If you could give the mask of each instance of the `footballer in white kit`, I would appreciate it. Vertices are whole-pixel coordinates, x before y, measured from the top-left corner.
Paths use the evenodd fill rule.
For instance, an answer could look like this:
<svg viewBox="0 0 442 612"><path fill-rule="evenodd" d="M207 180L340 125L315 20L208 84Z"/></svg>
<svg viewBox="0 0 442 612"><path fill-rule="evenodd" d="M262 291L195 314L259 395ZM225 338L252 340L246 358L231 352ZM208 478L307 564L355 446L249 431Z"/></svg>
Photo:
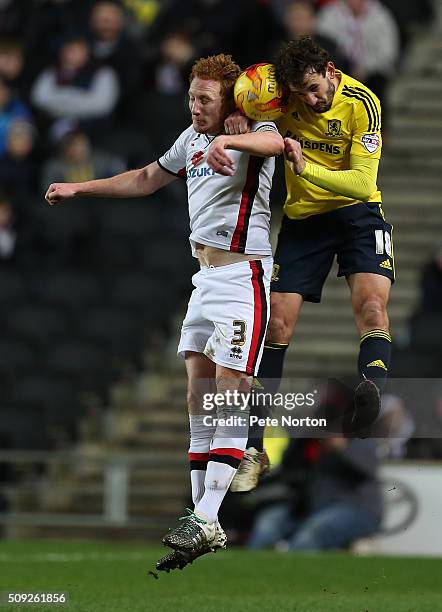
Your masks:
<svg viewBox="0 0 442 612"><path fill-rule="evenodd" d="M220 54L196 61L190 74L189 104L193 123L160 159L139 170L133 170L110 178L78 183L56 183L49 186L45 199L52 205L77 196L114 197L132 197L149 195L181 177L187 181L192 252L200 261L201 269L193 278L194 288L183 325L178 351L185 357L188 385L187 401L190 427L189 465L194 510L184 517L179 526L165 535L162 542L173 550L157 562L157 569L164 571L184 567L202 555L225 547L227 538L218 521L218 511L244 455L247 440L248 418L241 432L222 425L225 416L245 416L238 405L230 406L227 401L230 393L250 389L251 376L258 371L269 315L269 291L272 261L269 233L270 216L269 197L275 157L284 151L284 142L272 122L255 123L249 133L234 135L224 133L224 121L234 108L233 87L242 69L228 56ZM206 424L201 382L222 396L223 402L217 408L214 422ZM213 166L223 168L221 173L214 173Z"/></svg>
<svg viewBox="0 0 442 612"><path fill-rule="evenodd" d="M192 126L183 132L171 148L158 161L160 167L176 176L186 178L188 193L192 253L196 256L196 243L234 252L264 257L251 261L242 261L216 267L204 267L192 278L194 288L183 325L177 354L184 357L187 350L203 353L218 364L254 375L260 362L269 314L269 292L272 263L272 252L269 238L270 224L269 198L274 165L274 157L260 157L237 151L230 152L236 168L234 176L224 176L214 172L207 162L207 153L215 136L197 133ZM277 131L273 122L254 122L250 132Z"/></svg>

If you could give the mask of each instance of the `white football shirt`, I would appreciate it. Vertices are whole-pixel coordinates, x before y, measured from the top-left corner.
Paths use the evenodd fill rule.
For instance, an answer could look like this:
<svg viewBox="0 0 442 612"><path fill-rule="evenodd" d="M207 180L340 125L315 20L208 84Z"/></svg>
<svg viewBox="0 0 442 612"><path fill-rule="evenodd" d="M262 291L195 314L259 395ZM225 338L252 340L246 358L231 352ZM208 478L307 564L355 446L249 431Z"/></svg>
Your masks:
<svg viewBox="0 0 442 612"><path fill-rule="evenodd" d="M249 254L268 255L272 254L269 236L270 228L270 213L269 198L275 162L273 157L268 158L255 156L235 150L227 150L233 160L236 170L234 176L224 176L213 171L207 164L206 159L208 150L215 136L198 133L190 126L178 138L170 149L158 161L158 165L168 172L185 179L187 183L192 251L195 257L195 242L233 252ZM275 124L271 122L252 122L251 131L269 130L277 132Z"/></svg>

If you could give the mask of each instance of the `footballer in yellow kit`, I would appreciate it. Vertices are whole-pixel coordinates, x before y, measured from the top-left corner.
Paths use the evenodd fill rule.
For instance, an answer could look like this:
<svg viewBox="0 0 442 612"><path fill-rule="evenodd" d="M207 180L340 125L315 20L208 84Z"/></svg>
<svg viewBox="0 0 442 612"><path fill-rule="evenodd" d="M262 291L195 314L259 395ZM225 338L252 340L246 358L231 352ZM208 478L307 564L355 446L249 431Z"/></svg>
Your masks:
<svg viewBox="0 0 442 612"><path fill-rule="evenodd" d="M313 70L305 83L303 73L296 82L283 83L292 91L288 111L278 122L278 128L286 143L285 173L287 192L283 220L275 256L275 271L271 291L282 293L299 293L304 301L320 302L323 286L335 257L339 265L338 276L345 276L349 281L352 274L361 273L381 275L394 282L394 265L392 241L392 226L385 221L381 195L377 185L377 175L382 146L381 123L381 110L378 98L360 82L341 72L326 60L325 82L321 82L321 75ZM314 57L326 53L308 39L304 39L302 50ZM280 67L276 62L276 74L289 70L281 58L285 55L279 54ZM297 153L300 166L293 162L294 148Z"/></svg>
<svg viewBox="0 0 442 612"><path fill-rule="evenodd" d="M380 395L387 378L391 352L391 341L387 308L391 285L394 280L394 264L392 240L392 227L383 216L381 192L376 184L382 145L380 103L375 94L361 83L338 70L325 50L308 37L301 37L282 45L274 62L276 82L289 93L288 112L276 123L285 143L285 173L287 192L283 219L278 238L271 289L271 314L262 361L258 375L259 381L267 381L265 389L273 393L277 390L282 373L285 353L290 341L304 301L320 302L323 286L336 257L338 264L338 276L344 276L349 287L355 323L360 335L358 370L351 421L344 424L345 432L365 437L368 427L377 418L380 407ZM259 432L254 432L253 440L249 439L248 448L263 449ZM241 468L234 478L241 479Z"/></svg>
<svg viewBox="0 0 442 612"><path fill-rule="evenodd" d="M380 159L382 146L381 125L381 111L379 101L375 95L360 82L336 70L336 74L340 82L334 96L331 108L326 112L318 114L298 97L293 95L288 113L279 120L278 127L283 136L296 139L300 144L305 160L314 164L319 164L331 170L349 170L351 155L367 162ZM339 192L332 192L333 184L329 184L329 189L325 189L304 178L295 176L291 167L286 164L286 178L288 195L284 210L289 218L300 219L315 214L327 212L345 206L366 202L381 202L381 194L377 188L369 194L361 192L357 198L352 191L345 195L342 184Z"/></svg>

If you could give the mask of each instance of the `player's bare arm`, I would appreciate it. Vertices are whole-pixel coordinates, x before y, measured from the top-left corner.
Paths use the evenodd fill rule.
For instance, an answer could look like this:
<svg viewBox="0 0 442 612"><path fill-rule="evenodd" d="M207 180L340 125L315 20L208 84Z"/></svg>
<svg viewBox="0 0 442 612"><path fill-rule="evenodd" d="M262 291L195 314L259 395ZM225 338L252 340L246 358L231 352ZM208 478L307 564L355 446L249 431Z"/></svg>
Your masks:
<svg viewBox="0 0 442 612"><path fill-rule="evenodd" d="M157 162L154 162L143 168L122 173L113 177L77 183L55 183L50 185L46 193L45 198L50 205L58 204L65 200L80 197L101 197L122 198L137 197L149 195L160 189L176 179L176 177L168 173L159 166Z"/></svg>
<svg viewBox="0 0 442 612"><path fill-rule="evenodd" d="M235 170L233 161L226 151L230 149L245 152L256 156L269 157L280 155L284 150L284 142L279 133L274 130L268 130L264 131L251 132L239 135L221 135L217 137L211 145L208 153L207 162L210 167L215 171L226 176L233 175Z"/></svg>

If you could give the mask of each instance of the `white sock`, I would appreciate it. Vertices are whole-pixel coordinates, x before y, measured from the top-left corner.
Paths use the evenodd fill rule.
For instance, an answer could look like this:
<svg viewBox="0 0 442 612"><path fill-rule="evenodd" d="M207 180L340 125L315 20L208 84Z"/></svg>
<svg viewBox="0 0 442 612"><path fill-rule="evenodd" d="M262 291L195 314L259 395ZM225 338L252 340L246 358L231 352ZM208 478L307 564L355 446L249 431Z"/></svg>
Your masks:
<svg viewBox="0 0 442 612"><path fill-rule="evenodd" d="M190 473L192 493L192 500L195 508L203 496L205 491L205 484L206 470L199 470L191 469Z"/></svg>
<svg viewBox="0 0 442 612"><path fill-rule="evenodd" d="M226 464L213 461L209 461L207 468L204 485L205 489L203 496L195 508L195 514L206 516L209 523L217 521L219 509L236 472L237 468L234 468Z"/></svg>
<svg viewBox="0 0 442 612"><path fill-rule="evenodd" d="M207 464L209 459L210 444L216 428L217 427L204 424L204 415L189 415L190 435L189 457L192 494L192 499L195 507L204 495L205 488L204 484L205 480Z"/></svg>
<svg viewBox="0 0 442 612"><path fill-rule="evenodd" d="M233 479L242 458L247 441L247 438L217 438L218 430L215 438L213 438L210 450L210 459L207 465L207 469L204 483L205 491L203 496L195 508L195 513L204 515L210 523L217 521L219 509Z"/></svg>

